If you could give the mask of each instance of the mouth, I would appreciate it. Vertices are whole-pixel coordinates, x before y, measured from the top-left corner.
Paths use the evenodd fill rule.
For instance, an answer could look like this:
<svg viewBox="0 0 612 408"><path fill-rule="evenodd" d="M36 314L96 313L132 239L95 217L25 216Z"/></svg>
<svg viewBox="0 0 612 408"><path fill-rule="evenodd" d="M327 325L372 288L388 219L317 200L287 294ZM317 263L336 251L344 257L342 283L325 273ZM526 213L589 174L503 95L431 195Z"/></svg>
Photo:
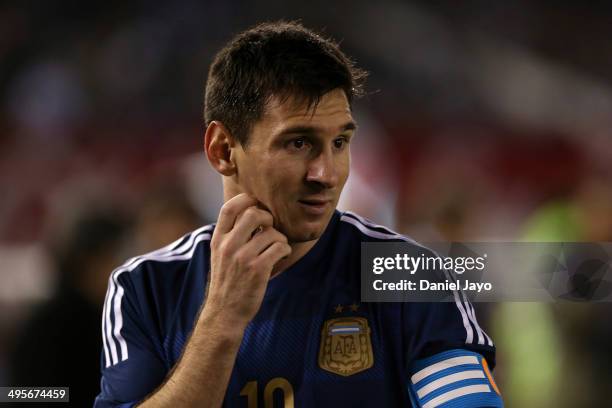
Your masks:
<svg viewBox="0 0 612 408"><path fill-rule="evenodd" d="M311 198L313 199L302 199L298 201L303 210L309 214L314 215L323 215L327 210L329 205L331 205L331 200L325 199Z"/></svg>

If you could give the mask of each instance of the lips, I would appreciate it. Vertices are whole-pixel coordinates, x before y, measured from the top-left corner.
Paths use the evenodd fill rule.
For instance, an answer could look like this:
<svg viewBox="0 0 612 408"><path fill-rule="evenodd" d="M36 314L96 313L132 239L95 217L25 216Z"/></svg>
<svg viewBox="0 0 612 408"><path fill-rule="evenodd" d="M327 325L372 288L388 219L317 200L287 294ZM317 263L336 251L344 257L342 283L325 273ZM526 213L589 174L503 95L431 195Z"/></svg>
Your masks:
<svg viewBox="0 0 612 408"><path fill-rule="evenodd" d="M301 199L303 200L298 200L302 203L315 206L324 205L330 202L332 200L326 199Z"/></svg>
<svg viewBox="0 0 612 408"><path fill-rule="evenodd" d="M330 205L331 201L330 199L316 198L309 198L305 199L298 200L298 201L303 209L308 213L314 215L321 215L325 213L327 209L328 205Z"/></svg>

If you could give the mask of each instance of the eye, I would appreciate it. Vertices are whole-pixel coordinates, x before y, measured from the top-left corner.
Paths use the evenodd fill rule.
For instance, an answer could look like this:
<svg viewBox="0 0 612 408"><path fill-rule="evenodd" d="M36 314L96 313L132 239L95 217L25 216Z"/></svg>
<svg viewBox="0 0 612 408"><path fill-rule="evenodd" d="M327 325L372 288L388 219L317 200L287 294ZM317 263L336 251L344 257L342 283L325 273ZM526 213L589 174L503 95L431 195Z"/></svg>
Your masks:
<svg viewBox="0 0 612 408"><path fill-rule="evenodd" d="M305 143L305 142L304 138L297 138L293 140L291 144L293 148L300 149L304 147Z"/></svg>
<svg viewBox="0 0 612 408"><path fill-rule="evenodd" d="M304 137L298 137L293 139L289 140L286 146L289 150L296 151L301 151L309 147L309 141Z"/></svg>
<svg viewBox="0 0 612 408"><path fill-rule="evenodd" d="M338 149L342 149L348 142L347 138L343 136L344 137L341 137L334 139L333 144L334 142L334 147Z"/></svg>

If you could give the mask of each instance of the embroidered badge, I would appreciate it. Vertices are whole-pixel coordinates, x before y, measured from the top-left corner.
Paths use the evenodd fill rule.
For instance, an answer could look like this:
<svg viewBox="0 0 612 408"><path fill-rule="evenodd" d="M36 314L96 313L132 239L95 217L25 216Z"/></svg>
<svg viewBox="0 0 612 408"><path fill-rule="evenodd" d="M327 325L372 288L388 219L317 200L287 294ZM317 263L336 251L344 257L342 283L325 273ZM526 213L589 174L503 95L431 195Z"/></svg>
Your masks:
<svg viewBox="0 0 612 408"><path fill-rule="evenodd" d="M367 319L359 317L344 317L340 318L336 318L325 321L322 330L318 364L321 368L330 372L344 376L349 376L365 370L373 366L374 360L371 342L371 331L369 327Z"/></svg>

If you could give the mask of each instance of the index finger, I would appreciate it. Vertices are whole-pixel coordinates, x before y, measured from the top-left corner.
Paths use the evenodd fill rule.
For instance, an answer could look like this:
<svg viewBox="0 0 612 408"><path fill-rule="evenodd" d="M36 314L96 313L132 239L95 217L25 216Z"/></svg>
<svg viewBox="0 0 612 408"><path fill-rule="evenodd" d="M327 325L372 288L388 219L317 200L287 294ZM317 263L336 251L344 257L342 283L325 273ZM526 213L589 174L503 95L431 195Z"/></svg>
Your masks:
<svg viewBox="0 0 612 408"><path fill-rule="evenodd" d="M225 202L220 211L215 230L223 233L227 233L232 229L237 218L242 212L248 208L257 204L257 200L253 197L245 193L242 193L235 196L226 202Z"/></svg>

